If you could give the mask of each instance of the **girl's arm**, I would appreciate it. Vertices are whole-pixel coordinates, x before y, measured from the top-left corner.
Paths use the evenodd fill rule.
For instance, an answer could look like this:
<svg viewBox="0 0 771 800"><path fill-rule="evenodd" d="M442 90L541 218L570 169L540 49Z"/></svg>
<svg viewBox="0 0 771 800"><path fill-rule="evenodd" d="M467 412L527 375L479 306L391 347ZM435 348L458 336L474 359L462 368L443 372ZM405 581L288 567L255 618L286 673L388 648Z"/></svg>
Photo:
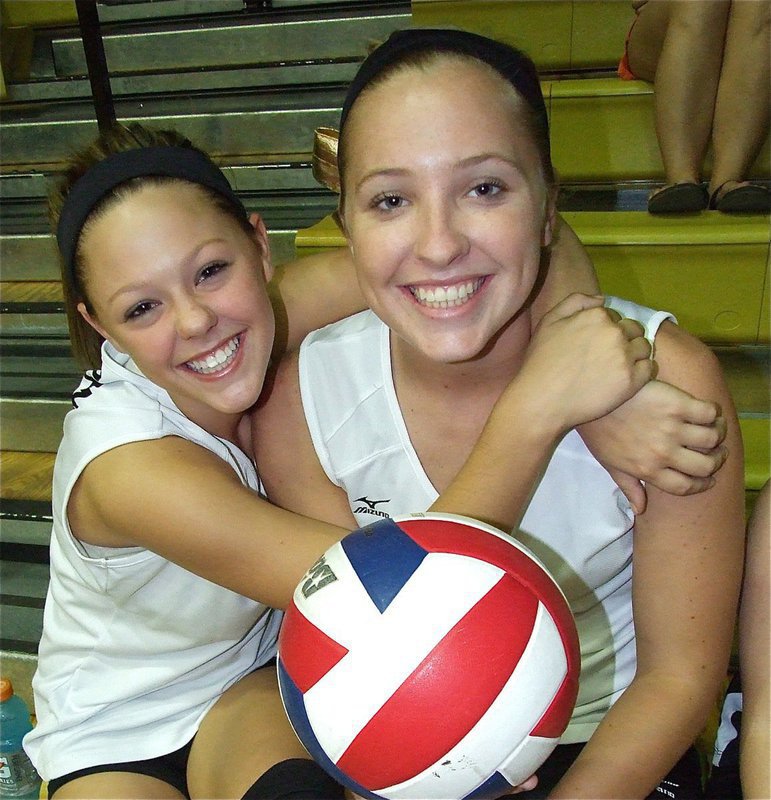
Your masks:
<svg viewBox="0 0 771 800"><path fill-rule="evenodd" d="M276 608L286 606L300 578L324 551L348 531L294 514L276 507L242 484L234 470L213 452L180 437L171 437L123 445L102 454L87 465L75 486L68 505L68 518L73 534L86 543L114 547L142 546L217 584Z"/></svg>
<svg viewBox="0 0 771 800"><path fill-rule="evenodd" d="M734 627L743 556L743 463L742 446L735 411L713 354L703 345L674 326L664 326L655 344L661 377L695 395L714 397L722 406L727 422L728 457L711 488L694 496L676 497L649 486L648 510L637 517L634 544L633 598L638 660L637 673L628 689L610 710L575 763L549 796L553 798L590 798L647 797L702 730L725 678Z"/></svg>
<svg viewBox="0 0 771 800"><path fill-rule="evenodd" d="M273 355L277 360L284 352L297 348L309 332L361 310L366 306L360 291L349 249L345 247L333 249L297 259L278 266L268 287L276 318L276 332Z"/></svg>
<svg viewBox="0 0 771 800"><path fill-rule="evenodd" d="M647 498L641 480L673 494L683 495L702 491L712 485L712 475L721 465L726 455L720 444L725 433L724 420L715 404L706 395L704 400L693 397L666 383L655 381L611 414L582 426L579 431L595 456L607 468L638 511L644 511ZM599 286L593 265L586 250L571 227L557 214L549 264L544 283L533 303L532 314L534 328L545 313L571 292L599 294Z"/></svg>
<svg viewBox="0 0 771 800"><path fill-rule="evenodd" d="M497 403L477 445L454 482L432 508L487 520L505 531L515 527L545 463L560 436L579 419L608 411L622 393L645 381L652 371L641 357L648 347L627 325L613 324L597 298L573 296L547 315L535 337L522 370ZM314 515L343 526L354 525L346 492L332 484L319 463L307 426L299 390L297 354L289 355L277 370L276 379L253 415L254 453L269 496L277 503L307 515ZM626 351L624 369L605 361L619 347ZM608 379L617 376L620 386L609 391ZM583 305L592 310L578 312Z"/></svg>
<svg viewBox="0 0 771 800"><path fill-rule="evenodd" d="M769 609L771 584L771 483L767 482L757 499L754 511L748 527L747 551L739 621L740 665L743 702L740 741L740 770L743 795L747 800L762 800L771 797L771 766L769 758L771 751L771 731L769 681L771 663L771 614Z"/></svg>
<svg viewBox="0 0 771 800"><path fill-rule="evenodd" d="M232 468L206 449L178 437L122 445L99 456L84 468L67 506L72 533L84 542L111 547L142 546L209 580L275 607L285 607L304 572L324 551L347 532L346 527L336 527L273 506L242 485ZM576 423L575 415L602 413L625 399L650 378L649 349L639 326L612 323L599 299L575 297L566 302L559 313L552 312L532 358L527 360L519 379L506 392L507 399L496 407L478 445L479 454L468 462L448 491L448 504L440 508L513 526L519 519L541 465L564 431ZM285 453L288 481L301 496L307 491L302 475L304 452L296 448ZM276 405L274 427L280 430L288 424L288 406ZM542 412L543 420L537 425L519 410L526 404ZM544 370L557 376L547 402L542 377ZM262 467L265 451L258 437L255 451ZM309 510L314 516L326 513L324 506ZM518 485L510 486L510 474L517 475ZM576 313L582 306L591 309L581 316ZM508 495L497 488L505 482ZM511 440L524 444L511 448Z"/></svg>
<svg viewBox="0 0 771 800"><path fill-rule="evenodd" d="M573 293L597 295L601 292L595 270L586 250L573 230L558 213L555 220L552 243L546 256L549 260L545 270L544 282L532 303L532 328L536 328L542 317L563 299Z"/></svg>

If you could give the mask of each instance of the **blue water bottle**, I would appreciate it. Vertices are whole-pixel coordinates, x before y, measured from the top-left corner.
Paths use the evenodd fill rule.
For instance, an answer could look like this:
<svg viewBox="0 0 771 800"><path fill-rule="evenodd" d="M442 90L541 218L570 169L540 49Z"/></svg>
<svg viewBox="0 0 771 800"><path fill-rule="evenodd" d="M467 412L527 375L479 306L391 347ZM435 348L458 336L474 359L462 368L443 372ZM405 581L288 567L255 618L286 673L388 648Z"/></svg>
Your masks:
<svg viewBox="0 0 771 800"><path fill-rule="evenodd" d="M10 680L2 678L0 682L0 798L14 798L14 800L38 800L40 793L41 780L22 746L22 739L32 728L29 711L23 699L15 694Z"/></svg>

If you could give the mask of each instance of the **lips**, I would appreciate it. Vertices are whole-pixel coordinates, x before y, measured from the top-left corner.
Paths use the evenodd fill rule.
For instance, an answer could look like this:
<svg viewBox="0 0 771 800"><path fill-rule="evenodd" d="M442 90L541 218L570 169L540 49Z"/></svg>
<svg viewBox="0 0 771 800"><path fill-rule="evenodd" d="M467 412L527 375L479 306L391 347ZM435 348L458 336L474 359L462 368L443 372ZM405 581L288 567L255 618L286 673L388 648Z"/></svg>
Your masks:
<svg viewBox="0 0 771 800"><path fill-rule="evenodd" d="M184 366L200 375L210 375L215 374L224 370L232 363L235 358L241 343L241 335L239 334L203 357L185 362Z"/></svg>
<svg viewBox="0 0 771 800"><path fill-rule="evenodd" d="M408 286L409 290L418 303L428 308L443 309L461 306L468 302L483 284L484 278L464 281L449 285L432 287L418 286Z"/></svg>

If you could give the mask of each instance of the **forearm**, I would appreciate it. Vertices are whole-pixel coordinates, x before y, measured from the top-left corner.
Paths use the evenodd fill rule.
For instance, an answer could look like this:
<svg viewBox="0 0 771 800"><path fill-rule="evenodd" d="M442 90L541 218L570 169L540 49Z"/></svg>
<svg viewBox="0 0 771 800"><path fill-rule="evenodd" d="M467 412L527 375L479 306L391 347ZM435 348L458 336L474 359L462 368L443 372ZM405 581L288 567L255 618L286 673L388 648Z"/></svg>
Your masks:
<svg viewBox="0 0 771 800"><path fill-rule="evenodd" d="M490 416L476 445L458 475L429 510L460 514L484 521L504 531L510 531L517 528L535 487L561 435L561 431L548 426L548 421L527 410L531 403L526 388L515 383L508 388Z"/></svg>
<svg viewBox="0 0 771 800"><path fill-rule="evenodd" d="M771 701L766 685L765 696L758 697L757 709L747 707L746 700L742 714L742 727L740 743L740 769L743 797L747 800L764 800L771 796L771 764L768 757L771 752L771 733L769 729L768 712Z"/></svg>
<svg viewBox="0 0 771 800"><path fill-rule="evenodd" d="M525 359L516 376L499 398L474 449L454 481L432 508L484 519L504 530L516 528L545 465L558 441L578 423L601 416L634 394L652 374L648 346L635 331L622 327L611 321L598 299L574 294L549 312L529 344Z"/></svg>
<svg viewBox="0 0 771 800"><path fill-rule="evenodd" d="M742 725L740 745L741 779L744 796L748 800L758 800L771 797L771 766L768 761L771 750L771 699L769 689L769 674L771 670L771 637L769 588L771 584L771 501L769 497L771 486L767 483L757 499L753 515L748 527L746 561L739 627L740 652L739 657L743 695Z"/></svg>
<svg viewBox="0 0 771 800"><path fill-rule="evenodd" d="M677 677L677 667L673 664L671 669L663 669L643 677L637 677L608 713L572 767L549 795L550 800L558 800L644 798L655 788L701 731L717 694L718 687L710 681Z"/></svg>
<svg viewBox="0 0 771 800"><path fill-rule="evenodd" d="M590 295L598 294L600 290L593 264L586 250L574 232L559 214L556 219L556 225L549 256L549 262L542 287L533 302L532 311L532 324L534 329L545 313L570 294L577 292Z"/></svg>

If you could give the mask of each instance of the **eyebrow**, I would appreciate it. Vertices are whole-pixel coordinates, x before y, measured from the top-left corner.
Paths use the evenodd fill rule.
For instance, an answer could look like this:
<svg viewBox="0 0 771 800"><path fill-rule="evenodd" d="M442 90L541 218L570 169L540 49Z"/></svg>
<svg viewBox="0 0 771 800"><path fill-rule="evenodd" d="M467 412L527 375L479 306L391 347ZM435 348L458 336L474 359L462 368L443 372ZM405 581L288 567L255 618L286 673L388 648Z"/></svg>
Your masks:
<svg viewBox="0 0 771 800"><path fill-rule="evenodd" d="M524 172L519 162L495 152L487 152L465 158L451 165L454 168L465 169L479 165L488 161L495 161L504 163L520 173ZM354 191L358 191L360 187L370 180L377 177L403 177L410 174L410 170L403 168L389 168L377 169L377 168L365 174L355 185Z"/></svg>
<svg viewBox="0 0 771 800"><path fill-rule="evenodd" d="M187 263L191 261L205 248L211 244L224 242L227 240L216 237L207 240L199 244L183 257L180 261ZM109 297L107 302L111 303L121 295L141 290L147 285L147 282L137 282L129 284L118 289Z"/></svg>

